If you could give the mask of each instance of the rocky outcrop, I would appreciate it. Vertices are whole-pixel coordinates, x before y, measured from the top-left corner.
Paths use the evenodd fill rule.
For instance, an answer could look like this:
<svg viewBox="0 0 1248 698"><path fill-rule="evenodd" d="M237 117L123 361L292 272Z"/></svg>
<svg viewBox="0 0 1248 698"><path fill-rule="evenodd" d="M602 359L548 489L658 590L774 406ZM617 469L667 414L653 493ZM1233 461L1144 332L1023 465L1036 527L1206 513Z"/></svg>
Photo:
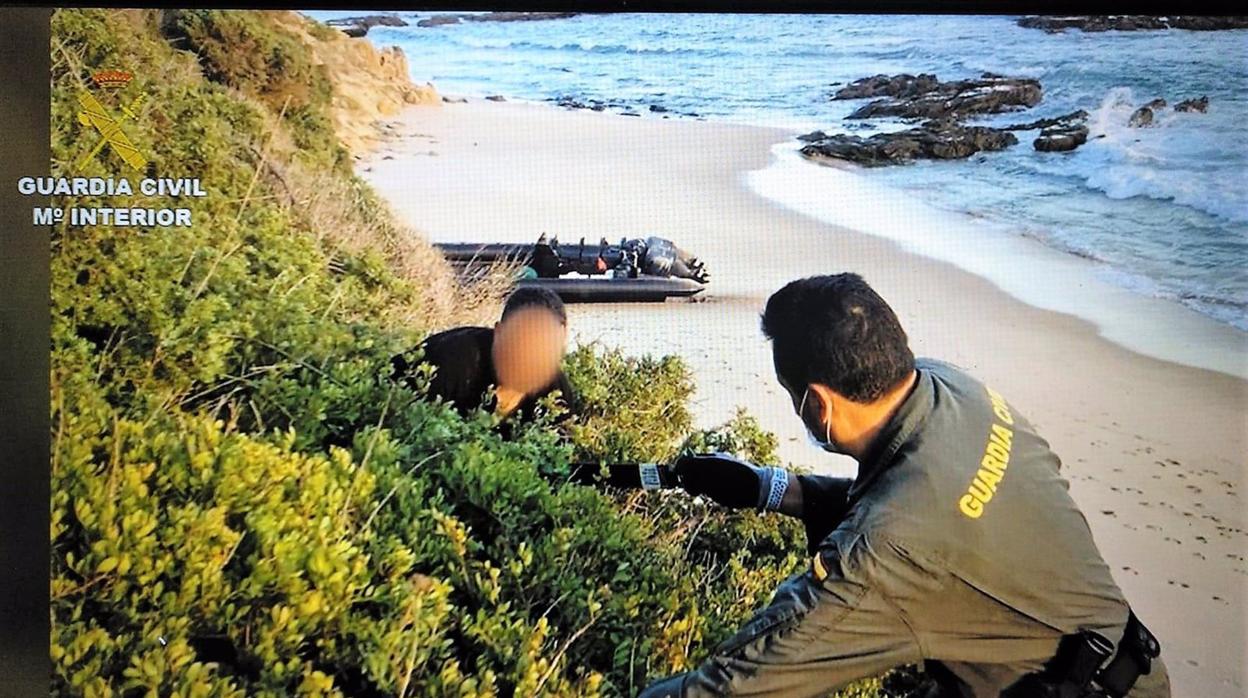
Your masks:
<svg viewBox="0 0 1248 698"><path fill-rule="evenodd" d="M985 72L980 78L947 82L941 82L933 75L914 76L905 74L891 77L879 75L854 82L834 94L833 99L849 99L872 94L884 94L883 98L873 101L851 113L848 118L857 119L880 117L893 117L923 119L961 118L972 115L1015 111L1033 106L1041 101L1042 89L1038 80L1026 78L1010 78Z"/></svg>
<svg viewBox="0 0 1248 698"><path fill-rule="evenodd" d="M339 141L357 156L373 148L380 138L379 123L393 118L408 105L441 105L441 98L431 84L417 85L412 83L405 54L397 45L378 50L368 39L351 38L341 33L319 31L316 22L294 12L282 12L273 14L275 20L294 35L309 51L314 62L323 67L333 89L330 113Z"/></svg>
<svg viewBox="0 0 1248 698"><path fill-rule="evenodd" d="M1189 16L1109 15L1105 16L1028 16L1019 19L1017 23L1020 27L1040 29L1052 33L1061 32L1067 29L1078 29L1085 32L1127 31L1179 29L1202 31L1241 29L1248 28L1248 16Z"/></svg>
<svg viewBox="0 0 1248 698"><path fill-rule="evenodd" d="M1196 99L1189 99L1181 101L1174 106L1174 111L1179 112L1193 112L1206 113L1209 105L1209 100L1206 95Z"/></svg>
<svg viewBox="0 0 1248 698"><path fill-rule="evenodd" d="M1089 114L1083 111L1006 127L968 126L958 122L965 117L1022 110L1039 103L1043 90L1037 80L984 73L979 78L942 82L933 74L877 75L857 80L837 90L831 99L874 99L853 112L847 118L899 117L905 119L926 119L921 126L901 131L864 137L847 134L829 135L819 130L797 137L806 144L800 152L813 159L840 159L868 166L902 163L918 159L961 159L983 151L998 151L1019 143L1014 130L1043 130L1034 147L1051 150L1072 149L1085 142L1088 134L1083 122Z"/></svg>
<svg viewBox="0 0 1248 698"><path fill-rule="evenodd" d="M917 127L898 132L874 135L868 138L846 134L828 135L817 132L798 138L809 143L800 150L803 155L815 160L827 158L845 160L867 166L876 166L906 162L918 159L963 159L981 151L1001 150L1017 143L1017 138L1008 131L986 127L966 126L947 120L934 120Z"/></svg>
<svg viewBox="0 0 1248 698"><path fill-rule="evenodd" d="M441 14L417 21L417 27L433 27L458 24L462 22L504 22L527 21L544 21L569 18L581 14L576 12L490 12L481 14Z"/></svg>
<svg viewBox="0 0 1248 698"><path fill-rule="evenodd" d="M329 20L324 24L340 29L348 36L354 38L364 37L373 26L389 26L393 27L408 26L407 22L397 16L389 15L369 15L365 16Z"/></svg>

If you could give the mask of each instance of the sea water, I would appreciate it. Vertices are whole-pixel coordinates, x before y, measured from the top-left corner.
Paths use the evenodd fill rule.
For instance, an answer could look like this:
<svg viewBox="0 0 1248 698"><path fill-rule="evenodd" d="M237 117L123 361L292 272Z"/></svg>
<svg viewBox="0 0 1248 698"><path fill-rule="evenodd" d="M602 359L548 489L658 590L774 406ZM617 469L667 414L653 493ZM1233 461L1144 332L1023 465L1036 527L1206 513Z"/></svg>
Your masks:
<svg viewBox="0 0 1248 698"><path fill-rule="evenodd" d="M834 197L848 186L841 174L820 178L818 165L794 156L799 142L778 146L773 171L752 174L748 181L756 191L802 211L899 239L921 253L948 259L969 240L997 241L1025 238L1083 262L1079 268L1131 294L1167 299L1243 331L1248 326L1248 31L1048 32L1021 28L1008 16L866 16L589 14L563 20L512 23L472 22L423 29L414 23L430 13L401 13L413 26L372 28L368 36L379 45L398 44L408 54L413 80L433 82L444 94L542 101L563 97L619 104L611 110L655 118L697 118L865 135L908 127L897 120L846 120L848 113L865 102L829 100L836 88L867 75L928 72L944 80L975 77L986 71L1041 81L1043 102L1026 112L977 118L969 122L1001 126L1085 109L1092 139L1074 153L1038 153L1029 145L1037 132L1017 132L1021 143L1003 152L978 154L970 159L851 171L873 193L903 192L929 208L911 216L946 222L913 228L844 220L852 207L836 207ZM1159 110L1152 128L1127 127L1132 111L1156 97L1175 102L1208 95L1208 114ZM823 181L829 199L819 208L806 201ZM766 184L795 177L807 180L805 189ZM1035 303L1041 292L1013 289L1004 288ZM311 12L319 20L353 13ZM956 240L941 231L973 229ZM1077 300L1058 308L1080 314Z"/></svg>

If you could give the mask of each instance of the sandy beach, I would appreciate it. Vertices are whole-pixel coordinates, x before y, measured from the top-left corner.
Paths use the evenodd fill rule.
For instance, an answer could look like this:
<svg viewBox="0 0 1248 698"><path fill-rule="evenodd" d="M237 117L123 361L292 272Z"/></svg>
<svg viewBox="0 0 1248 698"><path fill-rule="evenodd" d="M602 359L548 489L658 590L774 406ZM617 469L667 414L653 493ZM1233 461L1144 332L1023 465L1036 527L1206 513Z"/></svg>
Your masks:
<svg viewBox="0 0 1248 698"><path fill-rule="evenodd" d="M778 205L750 191L746 173L768 166L773 144L792 138L788 131L691 120L636 118L476 100L471 103L409 108L390 127L391 138L357 168L412 226L436 241L532 241L543 232L563 240L666 236L705 260L713 278L702 302L569 306L573 341L620 347L632 353L680 354L692 368L698 388L692 404L700 426L720 424L742 405L780 438L782 459L820 472L853 475L854 463L810 448L787 396L774 380L768 348L757 319L767 296L789 280L813 274L852 271L862 274L898 312L916 353L961 365L1003 394L1038 426L1064 460L1066 474L1114 574L1136 611L1160 637L1177 696L1243 696L1248 687L1244 658L1248 629L1248 495L1248 382L1239 377L1148 357L1108 342L1090 322L1028 305L951 264L908 253L892 241L829 225ZM1210 326L1206 344L1230 357L1244 349L1243 332ZM1216 324L1183 316L1195 328Z"/></svg>

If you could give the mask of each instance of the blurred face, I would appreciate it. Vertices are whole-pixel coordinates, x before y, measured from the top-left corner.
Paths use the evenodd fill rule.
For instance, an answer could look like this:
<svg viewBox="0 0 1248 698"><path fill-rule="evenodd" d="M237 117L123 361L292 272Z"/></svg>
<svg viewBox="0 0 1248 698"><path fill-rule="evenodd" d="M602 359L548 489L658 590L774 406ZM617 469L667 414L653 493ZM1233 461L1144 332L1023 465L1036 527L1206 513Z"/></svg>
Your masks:
<svg viewBox="0 0 1248 698"><path fill-rule="evenodd" d="M550 385L558 374L566 343L566 328L554 313L544 308L532 307L515 310L495 325L492 354L499 387L527 395L534 394Z"/></svg>

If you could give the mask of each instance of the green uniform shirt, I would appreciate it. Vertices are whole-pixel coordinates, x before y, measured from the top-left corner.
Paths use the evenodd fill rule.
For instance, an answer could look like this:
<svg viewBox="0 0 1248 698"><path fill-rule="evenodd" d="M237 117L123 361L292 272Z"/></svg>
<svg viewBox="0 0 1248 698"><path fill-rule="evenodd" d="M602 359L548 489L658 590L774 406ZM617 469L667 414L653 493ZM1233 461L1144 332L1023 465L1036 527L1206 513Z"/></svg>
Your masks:
<svg viewBox="0 0 1248 698"><path fill-rule="evenodd" d="M1060 461L1034 429L1001 395L951 365L920 359L916 385L863 460L849 493L848 512L818 545L811 571L784 582L770 605L679 682L678 695L821 696L855 679L881 674L893 666L934 659L958 678L963 695L992 696L1052 658L1062 635L1094 629L1116 644L1120 639L1130 610L1094 542L1087 522L1068 492L1068 484L1059 474ZM1141 678L1131 696L1169 695L1164 669L1156 660L1151 676ZM845 506L827 506L829 516L841 516ZM820 513L806 510L807 530Z"/></svg>

